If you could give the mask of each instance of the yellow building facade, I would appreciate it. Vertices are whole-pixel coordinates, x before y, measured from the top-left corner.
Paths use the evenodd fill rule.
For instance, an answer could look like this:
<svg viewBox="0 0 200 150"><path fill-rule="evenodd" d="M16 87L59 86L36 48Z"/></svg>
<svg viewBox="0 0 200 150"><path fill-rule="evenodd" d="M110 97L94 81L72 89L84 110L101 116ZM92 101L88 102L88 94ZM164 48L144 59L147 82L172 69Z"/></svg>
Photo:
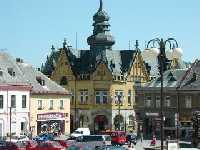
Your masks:
<svg viewBox="0 0 200 150"><path fill-rule="evenodd" d="M42 66L42 72L49 76L53 80L72 93L70 109L71 131L79 127L89 127L92 132L96 133L105 130L112 129L114 130L137 131L136 116L134 109L135 103L135 86L140 86L149 80L149 71L147 70L147 66L144 62L138 47L138 43L137 41L135 50L112 50L112 45L115 45L115 40L109 32L109 16L103 9L103 2L100 0L100 7L93 17L94 22L93 27L94 25L93 36L88 37L87 41L90 48L89 50L78 50L78 56L73 53L75 50L71 47L66 45L68 44L64 40L63 47L56 51L52 46L52 52L48 58L44 66Z"/></svg>
<svg viewBox="0 0 200 150"><path fill-rule="evenodd" d="M64 134L69 134L70 132L70 102L69 95L67 98L65 94L37 94L32 93L30 99L30 124L32 135L35 136L41 133L50 132L60 132Z"/></svg>

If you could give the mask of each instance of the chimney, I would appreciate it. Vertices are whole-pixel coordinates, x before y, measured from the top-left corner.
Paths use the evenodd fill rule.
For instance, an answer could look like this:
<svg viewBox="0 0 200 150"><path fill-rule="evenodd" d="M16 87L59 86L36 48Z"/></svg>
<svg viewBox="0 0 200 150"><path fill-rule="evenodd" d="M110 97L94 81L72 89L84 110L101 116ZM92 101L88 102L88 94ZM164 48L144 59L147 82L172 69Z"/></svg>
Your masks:
<svg viewBox="0 0 200 150"><path fill-rule="evenodd" d="M16 62L19 63L23 63L23 59L19 58L16 58Z"/></svg>

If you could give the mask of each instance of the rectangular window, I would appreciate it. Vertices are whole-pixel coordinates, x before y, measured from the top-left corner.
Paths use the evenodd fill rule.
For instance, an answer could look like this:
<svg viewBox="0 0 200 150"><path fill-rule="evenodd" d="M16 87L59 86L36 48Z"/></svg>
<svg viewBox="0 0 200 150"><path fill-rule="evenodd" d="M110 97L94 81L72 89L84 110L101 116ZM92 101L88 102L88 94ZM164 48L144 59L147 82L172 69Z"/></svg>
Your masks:
<svg viewBox="0 0 200 150"><path fill-rule="evenodd" d="M103 93L103 104L107 104L107 98L108 96L106 91L101 92Z"/></svg>
<svg viewBox="0 0 200 150"><path fill-rule="evenodd" d="M96 104L100 104L100 98L101 100L100 92L96 92Z"/></svg>
<svg viewBox="0 0 200 150"><path fill-rule="evenodd" d="M170 96L166 96L165 99L165 107L170 107L171 103L170 102Z"/></svg>
<svg viewBox="0 0 200 150"><path fill-rule="evenodd" d="M3 95L0 95L0 109L3 109Z"/></svg>
<svg viewBox="0 0 200 150"><path fill-rule="evenodd" d="M42 110L42 100L38 100L38 110Z"/></svg>
<svg viewBox="0 0 200 150"><path fill-rule="evenodd" d="M71 97L71 105L74 105L74 100L75 102L74 97L75 99L74 95L74 91L72 89L71 94L72 94Z"/></svg>
<svg viewBox="0 0 200 150"><path fill-rule="evenodd" d="M26 105L27 100L26 99L26 95L22 95L22 108L26 108L27 106L26 107L27 103Z"/></svg>
<svg viewBox="0 0 200 150"><path fill-rule="evenodd" d="M117 104L123 105L123 101L124 97L123 91L119 90L116 90L115 93L115 105L119 105Z"/></svg>
<svg viewBox="0 0 200 150"><path fill-rule="evenodd" d="M24 131L25 129L25 122L21 122L21 131Z"/></svg>
<svg viewBox="0 0 200 150"><path fill-rule="evenodd" d="M54 109L53 108L53 100L50 100L49 107L50 110Z"/></svg>
<svg viewBox="0 0 200 150"><path fill-rule="evenodd" d="M60 109L64 109L64 101L62 100L60 100Z"/></svg>
<svg viewBox="0 0 200 150"><path fill-rule="evenodd" d="M185 96L185 107L187 108L191 108L192 106L192 96Z"/></svg>
<svg viewBox="0 0 200 150"><path fill-rule="evenodd" d="M151 107L151 96L147 96L145 102L145 106L147 107Z"/></svg>
<svg viewBox="0 0 200 150"><path fill-rule="evenodd" d="M82 90L80 93L80 104L84 104L84 92Z"/></svg>
<svg viewBox="0 0 200 150"><path fill-rule="evenodd" d="M88 90L81 90L80 93L80 104L88 104L89 96L88 97L89 93L88 95Z"/></svg>
<svg viewBox="0 0 200 150"><path fill-rule="evenodd" d="M96 104L107 104L108 102L108 92L106 91L96 91L95 94L96 100Z"/></svg>
<svg viewBox="0 0 200 150"><path fill-rule="evenodd" d="M160 96L156 96L156 108L160 108Z"/></svg>
<svg viewBox="0 0 200 150"><path fill-rule="evenodd" d="M128 105L131 106L131 90L128 90Z"/></svg>
<svg viewBox="0 0 200 150"><path fill-rule="evenodd" d="M11 95L11 106L12 108L16 108L16 95Z"/></svg>

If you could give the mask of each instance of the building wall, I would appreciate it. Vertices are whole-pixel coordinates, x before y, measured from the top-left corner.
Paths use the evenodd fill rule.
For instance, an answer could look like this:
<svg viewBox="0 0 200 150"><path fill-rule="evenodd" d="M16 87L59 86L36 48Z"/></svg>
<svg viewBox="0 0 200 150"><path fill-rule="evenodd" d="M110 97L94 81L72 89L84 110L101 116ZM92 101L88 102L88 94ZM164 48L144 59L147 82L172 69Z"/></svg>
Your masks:
<svg viewBox="0 0 200 150"><path fill-rule="evenodd" d="M69 134L70 132L70 100L69 96L56 94L41 94L43 95L37 94L32 94L31 97L30 117L30 123L32 131L33 136L37 135L37 122L38 120L37 115L39 114L56 113L61 113L65 114L64 120L65 122L65 134ZM42 102L42 108L40 111L38 108L38 100L41 100ZM64 109L60 109L60 100L63 100L64 102ZM51 110L49 109L50 101L51 100L53 100L53 109Z"/></svg>
<svg viewBox="0 0 200 150"><path fill-rule="evenodd" d="M127 116L131 115L135 118L135 113L134 109L135 101L135 86L136 80L140 82L140 86L149 80L149 77L141 56L140 53L138 53L132 65L126 75L122 76L121 74L117 75L116 73L114 76L103 62L99 64L95 71L91 74L78 75L75 77L73 73L69 64L68 58L63 50L61 50L61 54L58 61L55 69L50 78L60 84L61 78L65 76L67 79L67 84L61 85L66 89L72 92L71 103L71 114L72 122L71 126L73 126L72 130L80 126L80 119L82 116L86 116L86 121L83 127L90 127L91 131L93 131L95 127L94 126L94 121L96 116L102 115L107 117L108 123L105 128L114 129L114 119L118 113L118 105L114 103L116 100L115 91L123 91L123 105L119 107L122 113L121 113L126 123ZM108 97L107 95L108 103L106 104L96 104L96 98L95 91L99 90L104 90L108 92ZM87 103L83 104L80 103L80 90L88 90L88 99ZM128 90L131 90L131 105L128 104ZM137 130L137 127L132 127L126 129L128 130ZM75 109L76 111L76 120L75 117ZM135 125L135 119L134 118L133 121Z"/></svg>
<svg viewBox="0 0 200 150"><path fill-rule="evenodd" d="M24 132L28 132L29 130L29 101L30 91L0 91L0 95L3 95L3 109L0 109L0 123L2 123L2 136L5 136L10 134L10 113L11 99L11 95L16 95L16 108L12 108L11 111L12 112L11 117L11 123L12 121L11 127L11 131L12 133L16 133L17 136L19 136L21 132L21 122L25 122L26 126L26 131ZM22 95L26 95L26 108L22 108Z"/></svg>

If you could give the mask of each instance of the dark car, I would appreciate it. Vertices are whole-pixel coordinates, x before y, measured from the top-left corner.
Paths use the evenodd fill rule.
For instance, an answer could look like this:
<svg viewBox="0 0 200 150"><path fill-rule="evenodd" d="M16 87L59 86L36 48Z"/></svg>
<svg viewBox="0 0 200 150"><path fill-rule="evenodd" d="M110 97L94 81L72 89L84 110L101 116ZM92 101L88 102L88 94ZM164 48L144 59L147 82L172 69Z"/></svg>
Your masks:
<svg viewBox="0 0 200 150"><path fill-rule="evenodd" d="M126 142L129 144L133 143L135 146L137 142L137 136L133 134L127 134L126 137Z"/></svg>
<svg viewBox="0 0 200 150"><path fill-rule="evenodd" d="M20 145L19 145L16 143L5 141L1 141L0 144L0 150L26 150L26 148Z"/></svg>

